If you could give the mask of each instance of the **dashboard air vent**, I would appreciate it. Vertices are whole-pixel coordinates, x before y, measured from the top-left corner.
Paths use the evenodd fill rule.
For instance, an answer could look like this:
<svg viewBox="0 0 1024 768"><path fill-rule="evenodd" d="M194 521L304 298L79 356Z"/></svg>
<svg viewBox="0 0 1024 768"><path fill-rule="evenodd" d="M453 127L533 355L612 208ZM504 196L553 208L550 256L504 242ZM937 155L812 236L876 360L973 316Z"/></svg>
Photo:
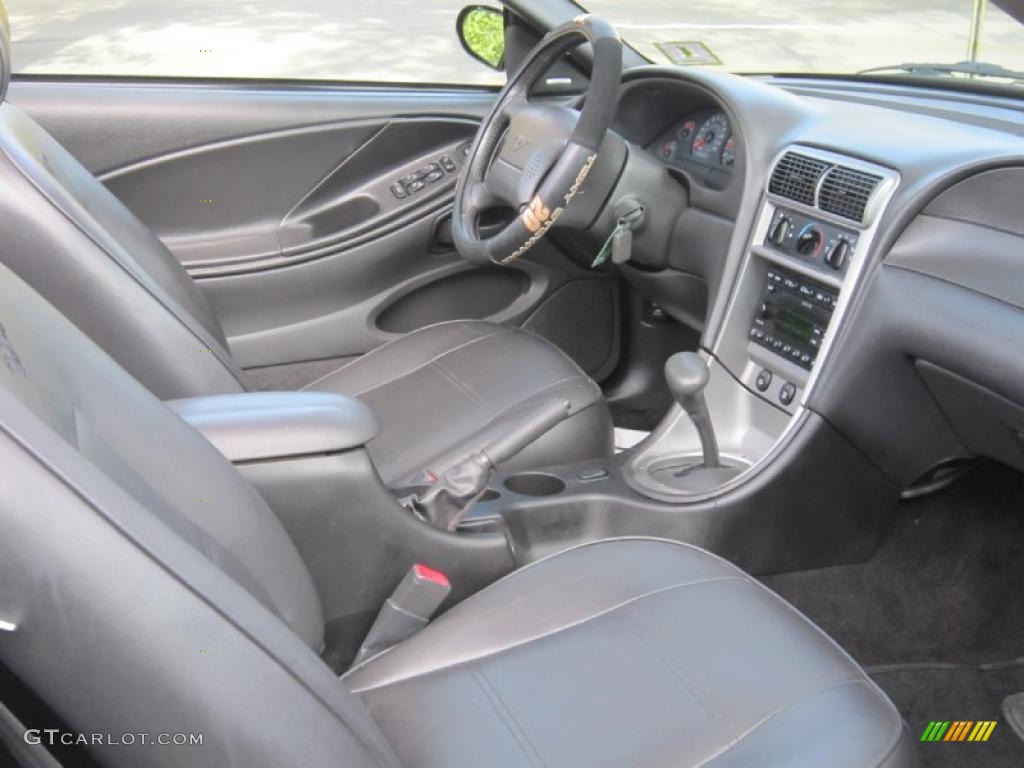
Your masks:
<svg viewBox="0 0 1024 768"><path fill-rule="evenodd" d="M769 185L769 191L773 194L811 206L815 205L815 189L819 179L830 165L824 161L794 152L787 152L780 160L773 171Z"/></svg>
<svg viewBox="0 0 1024 768"><path fill-rule="evenodd" d="M828 172L822 184L819 199L819 206L821 210L858 222L863 222L866 206L874 190L882 180L880 176L840 166L834 166Z"/></svg>

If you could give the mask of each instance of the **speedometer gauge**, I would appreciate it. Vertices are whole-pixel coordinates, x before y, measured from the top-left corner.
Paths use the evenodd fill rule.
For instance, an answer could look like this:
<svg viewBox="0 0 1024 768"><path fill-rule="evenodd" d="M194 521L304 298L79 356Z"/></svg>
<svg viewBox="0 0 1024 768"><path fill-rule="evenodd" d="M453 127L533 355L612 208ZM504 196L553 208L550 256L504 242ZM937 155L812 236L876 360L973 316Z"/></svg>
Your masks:
<svg viewBox="0 0 1024 768"><path fill-rule="evenodd" d="M707 118L698 130L692 145L692 154L694 158L706 162L718 162L729 133L729 125L726 115L719 111Z"/></svg>

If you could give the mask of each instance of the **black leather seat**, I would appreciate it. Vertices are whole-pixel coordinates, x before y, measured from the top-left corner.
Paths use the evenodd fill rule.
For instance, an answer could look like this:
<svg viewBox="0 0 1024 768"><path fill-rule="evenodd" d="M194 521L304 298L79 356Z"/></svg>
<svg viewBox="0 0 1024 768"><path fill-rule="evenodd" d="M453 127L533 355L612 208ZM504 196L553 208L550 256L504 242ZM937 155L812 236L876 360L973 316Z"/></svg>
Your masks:
<svg viewBox="0 0 1024 768"><path fill-rule="evenodd" d="M901 716L860 668L818 628L762 585L730 564L698 548L652 539L619 539L580 546L523 568L458 606L405 643L347 673L342 680L360 696L405 765L453 768L551 766L708 766L802 767L904 765L906 751Z"/></svg>
<svg viewBox="0 0 1024 768"><path fill-rule="evenodd" d="M5 101L0 106L0 227L4 241L0 261L20 275L162 400L245 391L251 385L232 357L221 326L201 292L162 242L91 174L32 119ZM382 431L369 448L383 479L393 487L414 480L418 469L438 470L484 445L540 397L565 396L571 404L570 417L515 458L508 467L546 464L554 457L565 462L607 455L612 449L611 419L598 387L563 353L536 335L480 322L453 322L410 334L321 380L315 387L345 394L359 394L374 404ZM5 16L0 33L0 100L5 99L9 78L10 50Z"/></svg>
<svg viewBox="0 0 1024 768"><path fill-rule="evenodd" d="M324 640L324 615L308 569L268 505L221 455L9 270L0 268L0 659L79 733L203 734L201 746L93 745L89 749L104 766L215 767L580 766L759 766L905 766L910 743L896 710L848 656L796 611L737 569L701 550L657 540L618 540L579 547L520 570L454 608L420 634L338 679L317 654Z"/></svg>
<svg viewBox="0 0 1024 768"><path fill-rule="evenodd" d="M478 321L456 321L429 326L376 349L306 387L355 396L371 405L380 418L383 430L368 446L384 482L393 486L413 478L417 470L429 466L434 470L466 455L466 445L482 446L542 402L555 397L572 403L572 415L505 465L506 469L543 466L608 454L612 451L610 416L598 386L555 346L526 331Z"/></svg>

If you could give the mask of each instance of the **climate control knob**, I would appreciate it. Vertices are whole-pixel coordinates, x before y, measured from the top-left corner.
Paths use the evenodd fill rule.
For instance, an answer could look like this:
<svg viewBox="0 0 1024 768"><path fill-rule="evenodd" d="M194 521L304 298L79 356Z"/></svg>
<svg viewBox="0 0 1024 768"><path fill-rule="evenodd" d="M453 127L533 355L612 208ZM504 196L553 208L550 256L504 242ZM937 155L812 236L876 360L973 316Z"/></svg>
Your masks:
<svg viewBox="0 0 1024 768"><path fill-rule="evenodd" d="M773 245L781 247L784 243L790 229L791 223L788 217L784 216L780 216L772 226L768 235L768 239Z"/></svg>
<svg viewBox="0 0 1024 768"><path fill-rule="evenodd" d="M834 270L840 270L845 266L849 256L851 248L850 242L844 238L838 238L826 253L824 259L825 263Z"/></svg>
<svg viewBox="0 0 1024 768"><path fill-rule="evenodd" d="M812 225L807 225L800 233L797 238L796 245L797 252L805 256L815 256L822 245L823 239L822 232L816 227Z"/></svg>

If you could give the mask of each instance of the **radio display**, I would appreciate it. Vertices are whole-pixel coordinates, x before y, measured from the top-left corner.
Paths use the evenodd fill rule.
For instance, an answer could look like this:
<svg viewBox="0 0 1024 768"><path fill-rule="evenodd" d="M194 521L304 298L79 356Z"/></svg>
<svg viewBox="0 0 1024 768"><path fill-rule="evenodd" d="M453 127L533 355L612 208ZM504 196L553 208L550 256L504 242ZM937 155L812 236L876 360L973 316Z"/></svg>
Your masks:
<svg viewBox="0 0 1024 768"><path fill-rule="evenodd" d="M806 318L786 308L780 308L774 322L776 328L785 333L804 343L809 343L813 337L814 324Z"/></svg>

